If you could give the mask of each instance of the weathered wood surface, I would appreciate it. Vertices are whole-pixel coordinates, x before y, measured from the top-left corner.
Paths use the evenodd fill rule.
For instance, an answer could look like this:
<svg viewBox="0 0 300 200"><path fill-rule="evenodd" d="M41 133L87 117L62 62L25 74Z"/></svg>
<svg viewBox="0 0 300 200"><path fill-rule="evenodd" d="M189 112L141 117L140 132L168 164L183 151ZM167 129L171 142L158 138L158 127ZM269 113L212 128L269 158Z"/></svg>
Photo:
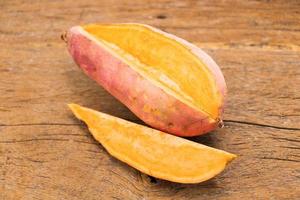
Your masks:
<svg viewBox="0 0 300 200"><path fill-rule="evenodd" d="M150 1L94 1L90 0L72 1L32 1L0 0L0 160L0 199L171 199L300 199L300 26L300 2L296 0L284 1ZM226 122L225 128L193 140L240 155L222 174L213 179L200 184L192 185L177 184L159 180L152 180L108 155L101 145L94 141L83 124L76 120L65 105L70 102L74 102L133 121L141 122L116 100L90 80L77 68L68 54L65 45L60 39L60 34L71 26L91 22L140 22L150 24L182 37L204 48L219 64L223 71L229 88L228 103L225 116Z"/></svg>

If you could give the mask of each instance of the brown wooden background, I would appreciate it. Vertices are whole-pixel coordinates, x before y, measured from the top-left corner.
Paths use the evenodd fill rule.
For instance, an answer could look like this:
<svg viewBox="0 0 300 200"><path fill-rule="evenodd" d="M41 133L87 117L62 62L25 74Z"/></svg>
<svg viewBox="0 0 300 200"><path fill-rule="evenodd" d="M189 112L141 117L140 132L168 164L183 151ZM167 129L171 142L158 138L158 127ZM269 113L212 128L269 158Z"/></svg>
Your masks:
<svg viewBox="0 0 300 200"><path fill-rule="evenodd" d="M0 0L0 199L154 199L300 199L300 26L300 0L254 1L182 1L160 0L156 1L80 0L49 0L33 1ZM92 139L84 125L74 118L66 106L67 103L74 102L133 121L141 122L116 100L90 80L77 68L67 52L65 45L60 39L60 34L71 26L91 22L136 22L147 23L184 38L203 48L217 61L223 71L229 88L228 103L225 116L227 127L194 140L210 146L238 154L239 156L222 174L211 180L200 184L192 185L177 184L159 180L152 180L130 167L109 156L103 148Z"/></svg>

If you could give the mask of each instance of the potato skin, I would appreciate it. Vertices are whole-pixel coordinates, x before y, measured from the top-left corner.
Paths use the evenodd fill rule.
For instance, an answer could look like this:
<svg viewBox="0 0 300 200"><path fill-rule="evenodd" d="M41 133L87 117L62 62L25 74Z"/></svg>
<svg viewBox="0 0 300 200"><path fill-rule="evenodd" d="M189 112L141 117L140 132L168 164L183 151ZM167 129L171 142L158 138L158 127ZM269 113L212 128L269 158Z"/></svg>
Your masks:
<svg viewBox="0 0 300 200"><path fill-rule="evenodd" d="M68 50L77 64L88 76L94 80L125 105L136 115L146 123L154 128L176 135L186 137L194 136L203 134L213 130L217 127L219 122L210 118L206 114L194 109L168 94L160 88L150 82L135 71L129 66L96 43L90 35L79 26L74 26L67 33L67 40ZM224 79L219 69L212 65L213 68L212 73L217 77L216 81L221 93L225 96L226 88ZM191 46L193 52L197 50L195 46ZM220 108L220 115L223 109ZM201 54L204 52L196 52Z"/></svg>

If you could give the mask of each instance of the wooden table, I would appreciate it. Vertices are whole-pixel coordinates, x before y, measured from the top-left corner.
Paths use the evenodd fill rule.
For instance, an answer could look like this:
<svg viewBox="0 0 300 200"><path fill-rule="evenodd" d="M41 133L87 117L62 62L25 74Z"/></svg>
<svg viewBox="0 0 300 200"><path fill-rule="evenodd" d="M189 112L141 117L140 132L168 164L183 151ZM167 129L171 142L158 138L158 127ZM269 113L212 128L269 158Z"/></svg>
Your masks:
<svg viewBox="0 0 300 200"><path fill-rule="evenodd" d="M0 5L0 162L0 199L10 200L23 199L156 199L300 199L300 25L300 2L296 0L260 1L178 1L163 0L155 1L146 0L142 1L94 0L39 1L1 0ZM65 104L73 102L133 121L141 123L131 112L80 71L73 62L60 38L60 34L71 26L92 22L134 22L147 23L184 38L203 48L219 63L227 81L229 91L224 128L192 140L240 155L222 174L201 184L191 185L178 184L150 178L110 156L89 134L84 124L76 120Z"/></svg>

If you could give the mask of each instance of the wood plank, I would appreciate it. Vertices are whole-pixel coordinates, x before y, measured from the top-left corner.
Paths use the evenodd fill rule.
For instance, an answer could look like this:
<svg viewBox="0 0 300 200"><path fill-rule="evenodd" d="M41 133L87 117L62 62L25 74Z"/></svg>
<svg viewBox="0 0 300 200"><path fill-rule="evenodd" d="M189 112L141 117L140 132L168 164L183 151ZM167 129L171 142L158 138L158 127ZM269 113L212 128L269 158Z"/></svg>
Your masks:
<svg viewBox="0 0 300 200"><path fill-rule="evenodd" d="M96 143L84 126L49 126L45 125L33 126L2 127L0 138L1 161L4 162L1 166L0 179L5 199L16 199L20 197L27 199L54 199L58 197L65 199L97 199L106 198L151 199L208 199L212 198L219 199L238 199L242 197L246 199L296 199L300 191L298 186L300 182L299 175L299 136L300 131L292 131L228 123L226 128L202 137L195 137L195 141L231 152L238 153L239 157L220 175L213 179L201 184L191 185L177 184L159 180L153 183L134 169L108 155L102 146Z"/></svg>
<svg viewBox="0 0 300 200"><path fill-rule="evenodd" d="M38 59L29 60L21 58L28 58L32 53L28 48L18 51L19 65L9 63L2 67L1 75L6 78L1 80L1 89L6 92L0 96L0 108L5 115L0 119L0 124L33 123L70 123L69 114L66 104L72 102L79 103L121 117L132 120L137 120L127 109L82 73L73 62L71 58L67 53L63 44L59 48L56 46L39 48L40 55ZM224 73L229 88L228 99L228 105L225 115L225 120L235 120L266 124L275 126L295 128L299 127L300 115L299 105L300 83L300 61L300 54L292 52L287 53L283 51L266 51L242 50L211 50L207 49L220 65ZM13 51L6 60L13 60Z"/></svg>
<svg viewBox="0 0 300 200"><path fill-rule="evenodd" d="M299 149L300 127L300 23L300 2L296 0L254 1L193 1L145 0L136 2L127 0L99 1L86 0L82 1L51 1L47 0L28 2L12 1L0 1L0 78L0 199L173 199L297 199L300 195ZM209 181L194 185L186 185L151 179L108 155L104 149L92 139L85 126L75 119L66 106L67 103L73 102L142 124L132 113L95 83L87 78L76 66L67 52L65 45L60 39L60 34L71 26L92 22L138 22L150 24L182 37L204 48L220 65L227 81L229 91L225 119L225 127L202 137L192 138L197 142L238 154L238 159L234 161L224 173Z"/></svg>

